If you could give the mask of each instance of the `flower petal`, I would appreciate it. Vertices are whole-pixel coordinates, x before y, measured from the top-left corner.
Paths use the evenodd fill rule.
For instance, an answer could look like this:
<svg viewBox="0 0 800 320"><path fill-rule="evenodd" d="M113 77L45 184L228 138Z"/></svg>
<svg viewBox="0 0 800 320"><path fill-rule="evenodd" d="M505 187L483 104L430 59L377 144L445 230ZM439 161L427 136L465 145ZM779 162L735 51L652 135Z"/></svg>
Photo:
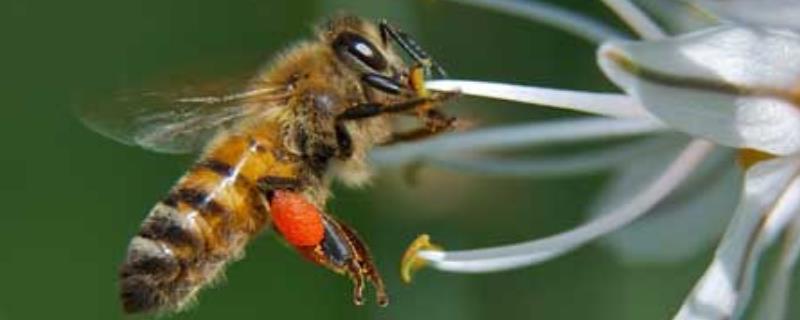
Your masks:
<svg viewBox="0 0 800 320"><path fill-rule="evenodd" d="M711 143L701 140L695 140L677 157L669 167L648 186L632 197L630 201L615 209L614 213L604 215L586 224L569 231L549 237L513 245L462 251L419 251L419 257L429 261L435 269L456 272L491 272L526 266L542 262L566 253L595 239L625 226L645 213L681 184L708 155L715 148Z"/></svg>
<svg viewBox="0 0 800 320"><path fill-rule="evenodd" d="M608 77L626 91L639 99L652 114L674 127L694 135L708 138L724 145L755 149L775 154L785 155L800 151L800 62L800 35L783 30L747 28L735 26L724 26L663 41L635 42L615 42L604 44L598 52L599 64Z"/></svg>
<svg viewBox="0 0 800 320"><path fill-rule="evenodd" d="M771 278L763 298L758 298L763 302L759 311L758 319L773 320L780 320L787 319L787 313L789 305L789 301L795 268L800 257L800 217L796 217L787 230L779 262L777 266L777 270L771 274Z"/></svg>
<svg viewBox="0 0 800 320"><path fill-rule="evenodd" d="M690 1L636 1L648 14L652 15L669 34L681 34L695 31L715 26L720 24L720 20L715 13Z"/></svg>
<svg viewBox="0 0 800 320"><path fill-rule="evenodd" d="M795 0L761 0L757 1L749 0L704 0L697 2L718 15L738 23L745 23L757 25L765 25L777 27L800 29L800 4Z"/></svg>
<svg viewBox="0 0 800 320"><path fill-rule="evenodd" d="M711 247L723 232L725 224L735 208L737 195L741 181L741 171L734 163L731 150L720 149L701 165L688 181L645 216L621 230L601 239L600 243L611 250L625 263L634 264L648 264L680 261L694 256L698 253ZM647 182L669 165L669 160L680 151L681 142L686 140L673 136L652 138L662 146L659 150L617 163L618 172L604 189L595 204L594 217L627 201L631 195L645 186Z"/></svg>
<svg viewBox="0 0 800 320"><path fill-rule="evenodd" d="M755 269L762 253L766 247L773 243L784 228L800 211L800 158L779 158L757 164L750 168L746 175L743 196L736 213L715 253L715 257L710 266L685 301L675 319L726 319L735 318L740 315L747 303L751 294Z"/></svg>

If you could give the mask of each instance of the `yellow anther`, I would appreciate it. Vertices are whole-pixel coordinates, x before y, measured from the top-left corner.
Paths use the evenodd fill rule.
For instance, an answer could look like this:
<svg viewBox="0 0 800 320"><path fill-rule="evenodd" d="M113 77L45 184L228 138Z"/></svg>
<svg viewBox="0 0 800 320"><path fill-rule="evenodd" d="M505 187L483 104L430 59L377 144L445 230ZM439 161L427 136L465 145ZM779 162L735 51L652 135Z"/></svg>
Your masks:
<svg viewBox="0 0 800 320"><path fill-rule="evenodd" d="M411 69L409 78L410 84L417 94L422 97L427 97L429 94L425 86L425 69L421 66L416 66Z"/></svg>
<svg viewBox="0 0 800 320"><path fill-rule="evenodd" d="M757 163L765 160L769 160L775 158L775 155L770 154L765 152L752 149L741 149L739 151L737 159L740 166L745 170L749 169L749 168Z"/></svg>
<svg viewBox="0 0 800 320"><path fill-rule="evenodd" d="M440 246L430 243L430 237L426 234L421 234L411 243L405 252L402 259L400 268L401 278L405 283L410 283L412 278L412 274L428 265L426 261L418 257L418 252L422 250L432 250L439 251L443 250Z"/></svg>

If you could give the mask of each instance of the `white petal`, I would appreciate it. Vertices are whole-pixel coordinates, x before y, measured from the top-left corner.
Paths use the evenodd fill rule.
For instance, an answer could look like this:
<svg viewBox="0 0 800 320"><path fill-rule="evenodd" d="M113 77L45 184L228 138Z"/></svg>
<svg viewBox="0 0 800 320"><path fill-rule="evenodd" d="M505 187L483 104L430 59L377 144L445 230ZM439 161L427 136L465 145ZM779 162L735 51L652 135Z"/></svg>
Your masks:
<svg viewBox="0 0 800 320"><path fill-rule="evenodd" d="M637 3L657 20L661 26L671 34L681 34L695 31L715 26L720 24L720 19L712 12L689 1L638 1Z"/></svg>
<svg viewBox="0 0 800 320"><path fill-rule="evenodd" d="M787 319L787 313L790 305L789 300L791 296L791 289L793 282L794 274L800 254L800 217L796 217L787 230L786 235L777 269L772 275L764 297L758 299L762 301L758 315L758 319L771 320L782 320Z"/></svg>
<svg viewBox="0 0 800 320"><path fill-rule="evenodd" d="M449 134L415 143L402 144L388 147L378 148L371 153L372 159L379 165L387 166L398 165L424 160L427 156L463 151L488 150L497 150L515 148L526 146L538 146L562 143L597 140L638 135L665 130L664 126L660 123L649 120L630 119L583 118L581 119L556 121L519 125L477 130L461 133Z"/></svg>
<svg viewBox="0 0 800 320"><path fill-rule="evenodd" d="M720 149L712 155L708 159L687 182L645 216L621 230L601 239L600 243L614 252L623 262L631 264L648 264L680 261L691 257L711 247L723 232L725 225L735 208L741 179L741 171L733 162L733 151ZM655 152L640 155L627 161L621 161L618 165L618 172L603 190L593 210L595 216L628 201L630 195L641 189L669 164L669 160L680 151L678 142L686 140L667 136L656 138L661 141L662 148Z"/></svg>
<svg viewBox="0 0 800 320"><path fill-rule="evenodd" d="M739 23L745 23L757 25L767 25L777 27L800 29L800 3L795 0L761 0L757 1L749 0L705 0L698 2L718 15Z"/></svg>
<svg viewBox="0 0 800 320"><path fill-rule="evenodd" d="M418 256L429 261L434 268L455 272L493 272L535 264L554 258L624 226L644 214L670 193L692 173L714 148L712 144L701 140L694 140L675 160L668 168L649 185L638 193L632 196L631 200L615 210L615 212L604 215L586 224L569 231L549 237L513 245L462 251L423 251Z"/></svg>
<svg viewBox="0 0 800 320"><path fill-rule="evenodd" d="M509 84L478 81L458 80L433 80L426 83L427 89L443 91L457 91L463 94L468 95L506 100L572 110L606 116L624 118L654 118L635 99L623 94L602 93L566 90Z"/></svg>
<svg viewBox="0 0 800 320"><path fill-rule="evenodd" d="M800 94L800 36L787 31L726 26L663 41L607 43L600 48L598 56L600 66L609 78L632 95L636 96L651 113L671 126L725 145L750 148L781 155L791 154L800 151Z"/></svg>
<svg viewBox="0 0 800 320"><path fill-rule="evenodd" d="M800 158L780 158L757 164L748 170L742 199L733 220L729 226L716 252L713 262L684 303L675 319L728 319L738 317L746 306L752 291L754 273L762 252L773 242L791 219L797 216L800 211Z"/></svg>

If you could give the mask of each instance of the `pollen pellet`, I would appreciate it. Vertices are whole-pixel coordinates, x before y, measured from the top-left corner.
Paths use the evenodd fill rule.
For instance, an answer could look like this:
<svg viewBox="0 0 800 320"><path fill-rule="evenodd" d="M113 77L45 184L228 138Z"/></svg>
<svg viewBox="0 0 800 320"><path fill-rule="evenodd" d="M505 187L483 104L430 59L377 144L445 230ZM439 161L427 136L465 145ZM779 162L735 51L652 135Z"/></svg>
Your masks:
<svg viewBox="0 0 800 320"><path fill-rule="evenodd" d="M273 222L278 230L290 244L297 246L312 246L316 245L322 241L324 234L324 228L322 220L322 216L318 209L300 194L286 191L276 191L270 202L270 210Z"/></svg>

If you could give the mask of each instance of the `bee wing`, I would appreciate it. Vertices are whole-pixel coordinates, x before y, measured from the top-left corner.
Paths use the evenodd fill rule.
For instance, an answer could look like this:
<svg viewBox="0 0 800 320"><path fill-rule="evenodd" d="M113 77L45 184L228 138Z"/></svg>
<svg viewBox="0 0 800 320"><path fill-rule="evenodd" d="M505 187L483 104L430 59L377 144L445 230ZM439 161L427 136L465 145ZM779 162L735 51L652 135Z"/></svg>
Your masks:
<svg viewBox="0 0 800 320"><path fill-rule="evenodd" d="M108 102L97 104L88 104L77 109L79 116L88 127L101 134L122 143L139 146L156 152L178 154L198 152L218 130L228 127L242 118L258 116L277 101L286 98L288 86L281 85L258 84L238 93L224 93L199 87L192 87L175 92L143 91L130 94L122 94Z"/></svg>

